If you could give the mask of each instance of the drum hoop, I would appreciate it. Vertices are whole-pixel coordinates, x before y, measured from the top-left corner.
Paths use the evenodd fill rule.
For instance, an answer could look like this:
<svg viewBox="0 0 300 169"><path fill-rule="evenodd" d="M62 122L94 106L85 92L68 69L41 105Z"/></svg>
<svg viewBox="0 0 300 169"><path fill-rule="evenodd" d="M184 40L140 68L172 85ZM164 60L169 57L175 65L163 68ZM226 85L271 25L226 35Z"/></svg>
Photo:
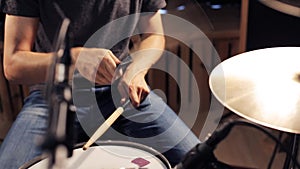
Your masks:
<svg viewBox="0 0 300 169"><path fill-rule="evenodd" d="M169 169L171 169L171 166L165 156L164 156L156 150L152 148L145 145L133 142L125 141L115 141L110 140L106 141L98 141L91 146L112 146L112 145L129 147L134 148L145 151L153 155L157 158ZM47 158L47 156L43 155L39 155L41 156L38 156L29 161L20 167L19 169L26 169ZM74 150L77 149L81 148L85 143L79 143L75 145L74 146Z"/></svg>
<svg viewBox="0 0 300 169"><path fill-rule="evenodd" d="M109 146L113 145L122 146L128 147L135 148L145 151L153 155L157 158L169 169L171 169L171 166L168 161L166 157L156 150L151 147L138 143L126 141L106 140L108 141L98 141L92 146L100 146L98 145L105 146ZM79 143L74 146L75 149L83 147L83 145L86 143Z"/></svg>

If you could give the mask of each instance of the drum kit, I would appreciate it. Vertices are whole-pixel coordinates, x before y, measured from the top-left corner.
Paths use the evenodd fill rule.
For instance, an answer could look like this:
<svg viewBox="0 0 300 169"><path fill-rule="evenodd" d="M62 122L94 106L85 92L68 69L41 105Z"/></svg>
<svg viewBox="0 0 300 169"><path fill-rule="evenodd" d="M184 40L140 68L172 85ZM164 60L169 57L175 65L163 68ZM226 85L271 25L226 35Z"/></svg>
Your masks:
<svg viewBox="0 0 300 169"><path fill-rule="evenodd" d="M300 123L298 120L300 117L300 47L275 47L256 50L243 53L226 60L216 66L210 75L209 82L210 89L219 102L234 113L256 124L284 132L293 133L295 141L300 131ZM165 157L155 150L147 146L135 143L122 141L104 141L97 142L97 146L86 147L86 151L82 150L82 145L78 145L62 158L66 158L63 168L92 168L115 169L171 169L171 166ZM226 130L224 133L218 131L205 142L198 145L186 155L185 159L174 168L178 169L200 169L198 163L202 163L200 159L211 161L207 155L214 157L212 152L214 148L229 132L232 126L225 126ZM41 156L22 166L21 169L32 168L32 169L55 168L59 168L59 165L53 163L53 159ZM67 150L71 148L65 142L65 140L61 141L61 137L66 133L59 133L56 126L52 128L51 140L58 144L47 149L59 149L59 142L67 145ZM68 132L68 116L63 117L63 120L56 113L56 118L53 119L55 125L65 125L65 132ZM52 158L62 157L56 152L65 152L63 151L50 151L53 153ZM290 163L299 163L290 159L286 159L289 168ZM219 162L220 168L232 168ZM68 89L68 85L60 85L59 91L64 91L62 86ZM62 38L58 38L60 46L66 47L62 42ZM67 30L65 25L64 31L61 32L61 36L65 36ZM298 141L291 145L293 149L297 148ZM66 83L66 79L62 79L61 83ZM59 124L58 121L64 121L66 123ZM66 103L61 102L59 107ZM216 166L212 166L209 168L216 168ZM67 114L74 113L69 111ZM62 97L65 97L65 91L64 93ZM201 165L206 167L209 165Z"/></svg>

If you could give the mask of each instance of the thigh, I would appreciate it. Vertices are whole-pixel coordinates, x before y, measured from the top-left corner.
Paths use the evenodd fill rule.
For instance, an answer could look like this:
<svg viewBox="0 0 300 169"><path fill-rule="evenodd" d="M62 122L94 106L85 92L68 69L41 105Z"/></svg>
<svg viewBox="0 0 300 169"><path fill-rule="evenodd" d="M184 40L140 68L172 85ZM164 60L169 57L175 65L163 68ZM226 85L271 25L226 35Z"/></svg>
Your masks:
<svg viewBox="0 0 300 169"><path fill-rule="evenodd" d="M172 165L179 163L183 156L200 141L198 139L182 120L166 105L160 97L151 92L144 102L143 102L139 108L135 109L127 109L123 116L114 126L125 135L132 141L141 143L148 146L152 147L165 155Z"/></svg>
<svg viewBox="0 0 300 169"><path fill-rule="evenodd" d="M40 94L41 93L34 93L26 99L25 104L23 108L14 122L1 147L0 154L0 166L6 169L14 169L19 167L28 161L37 156L41 154L42 152L37 143L40 142L44 135L46 131L47 125L47 107Z"/></svg>
<svg viewBox="0 0 300 169"><path fill-rule="evenodd" d="M114 102L111 95L111 87L102 87L96 89L98 90L94 93L90 90L86 90L78 89L74 92L75 94L74 103L76 107L76 113L78 120L77 122L81 125L77 128L82 130L76 131L79 135L79 142L84 142L88 140L94 133L116 109ZM115 129L110 128L98 139L103 140L118 140L123 139L119 137L119 132L115 132Z"/></svg>

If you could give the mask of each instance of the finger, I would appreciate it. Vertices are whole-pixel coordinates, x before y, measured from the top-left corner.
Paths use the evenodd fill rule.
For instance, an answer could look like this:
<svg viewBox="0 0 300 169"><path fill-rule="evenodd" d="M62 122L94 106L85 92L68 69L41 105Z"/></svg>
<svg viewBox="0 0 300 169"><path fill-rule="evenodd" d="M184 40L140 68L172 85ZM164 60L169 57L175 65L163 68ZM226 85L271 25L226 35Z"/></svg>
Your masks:
<svg viewBox="0 0 300 169"><path fill-rule="evenodd" d="M142 92L142 93L140 101L141 102L149 95L150 91L146 91Z"/></svg>
<svg viewBox="0 0 300 169"><path fill-rule="evenodd" d="M104 76L101 78L104 78L110 82L111 82L114 76L114 73L116 69L116 64L109 55L106 55L101 61L101 62L97 71L97 75L99 76L100 75Z"/></svg>
<svg viewBox="0 0 300 169"><path fill-rule="evenodd" d="M109 49L108 53L109 55L112 59L116 65L120 64L121 62Z"/></svg>
<svg viewBox="0 0 300 169"><path fill-rule="evenodd" d="M111 83L114 76L115 69L108 65L105 65L105 67L103 71L104 74L107 80L108 79Z"/></svg>
<svg viewBox="0 0 300 169"><path fill-rule="evenodd" d="M140 103L139 97L137 92L139 92L135 89L137 88L129 88L129 96L134 107L138 107Z"/></svg>
<svg viewBox="0 0 300 169"><path fill-rule="evenodd" d="M139 99L140 103L147 97L150 92L150 90L148 88L144 89L146 88L141 88L139 92Z"/></svg>
<svg viewBox="0 0 300 169"><path fill-rule="evenodd" d="M110 78L112 78L115 72L117 66L115 62L112 60L113 59L109 57L111 56L108 56L104 57L104 58L102 62L103 64L100 65L103 72L103 74L104 74Z"/></svg>
<svg viewBox="0 0 300 169"><path fill-rule="evenodd" d="M106 84L110 84L112 80L113 76L113 74L112 76L110 72L108 72L108 70L104 67L106 67L105 64L105 62L102 62L98 68L97 70L95 79L98 81L105 81Z"/></svg>
<svg viewBox="0 0 300 169"><path fill-rule="evenodd" d="M111 80L107 79L106 77L101 74L97 76L96 75L95 82L101 85L107 85L111 84Z"/></svg>
<svg viewBox="0 0 300 169"><path fill-rule="evenodd" d="M143 89L142 91L141 87L137 92L139 102L141 102L142 98Z"/></svg>

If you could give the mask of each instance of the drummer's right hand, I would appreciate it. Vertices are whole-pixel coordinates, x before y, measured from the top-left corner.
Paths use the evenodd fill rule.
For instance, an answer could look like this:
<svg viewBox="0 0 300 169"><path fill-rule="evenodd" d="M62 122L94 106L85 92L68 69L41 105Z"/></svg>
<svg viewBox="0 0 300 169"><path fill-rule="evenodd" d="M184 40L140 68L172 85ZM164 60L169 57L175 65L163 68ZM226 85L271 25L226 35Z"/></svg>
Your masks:
<svg viewBox="0 0 300 169"><path fill-rule="evenodd" d="M99 85L110 85L114 76L114 75L117 65L121 63L120 61L110 50L101 48L91 48L77 47L71 49L71 54L75 64L75 68L80 72L80 74L93 83L95 83Z"/></svg>

